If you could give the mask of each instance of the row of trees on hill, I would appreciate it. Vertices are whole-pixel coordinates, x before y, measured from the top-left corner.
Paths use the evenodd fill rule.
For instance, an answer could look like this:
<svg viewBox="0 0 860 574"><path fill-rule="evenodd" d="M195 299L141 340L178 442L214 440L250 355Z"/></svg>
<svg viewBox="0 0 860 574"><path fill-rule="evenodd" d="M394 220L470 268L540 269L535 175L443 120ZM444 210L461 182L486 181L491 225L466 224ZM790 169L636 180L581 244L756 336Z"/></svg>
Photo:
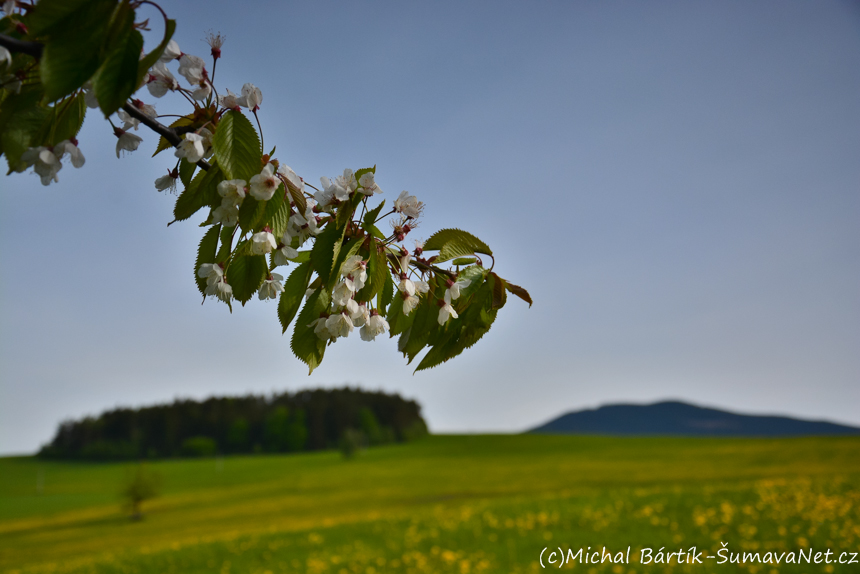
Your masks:
<svg viewBox="0 0 860 574"><path fill-rule="evenodd" d="M417 402L404 399L398 395L344 388L331 390L318 389L269 396L217 397L203 401L177 400L172 403L136 409L120 408L105 412L98 416L62 422L53 440L42 448L39 455L46 458L109 460L182 456L202 456L231 453L290 452L335 448L348 436L353 441L357 435L368 445L412 440L428 433Z"/></svg>

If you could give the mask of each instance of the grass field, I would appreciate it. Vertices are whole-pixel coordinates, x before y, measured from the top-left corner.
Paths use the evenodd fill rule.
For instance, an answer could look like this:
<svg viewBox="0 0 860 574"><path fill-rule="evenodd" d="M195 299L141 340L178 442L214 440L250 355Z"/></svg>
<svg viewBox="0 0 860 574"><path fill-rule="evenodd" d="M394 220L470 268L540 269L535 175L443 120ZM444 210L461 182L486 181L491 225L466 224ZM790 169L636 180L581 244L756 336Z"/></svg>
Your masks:
<svg viewBox="0 0 860 574"><path fill-rule="evenodd" d="M859 572L860 564L738 564L703 558L703 565L650 564L639 564L639 547L675 551L693 546L713 556L725 541L730 553L806 550L848 552L860 551L860 438L739 439L619 438L520 435L516 436L434 436L415 443L371 449L348 461L333 453L160 461L148 465L162 476L162 495L144 505L145 519L134 523L122 514L118 492L131 467L127 464L81 464L46 462L30 458L0 458L0 572L276 574L282 572L348 573L415 572L534 572L542 569L538 559L545 546L544 564L553 549L606 548L614 555L631 547L630 563L567 563L564 568L584 572Z"/></svg>

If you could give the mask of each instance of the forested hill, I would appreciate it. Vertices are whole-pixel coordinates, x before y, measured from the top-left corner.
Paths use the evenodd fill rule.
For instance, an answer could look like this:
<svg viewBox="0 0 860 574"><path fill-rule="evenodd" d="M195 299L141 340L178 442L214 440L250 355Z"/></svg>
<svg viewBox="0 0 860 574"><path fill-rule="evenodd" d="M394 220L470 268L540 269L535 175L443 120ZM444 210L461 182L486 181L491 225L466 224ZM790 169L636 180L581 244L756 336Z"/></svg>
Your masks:
<svg viewBox="0 0 860 574"><path fill-rule="evenodd" d="M311 390L269 396L215 397L203 401L177 400L172 403L134 409L120 408L105 412L98 416L63 422L53 440L41 449L39 456L50 458L105 460L205 455L224 453L282 452L325 449L336 446L349 428L353 436L358 432L368 444L404 441L426 434L427 428L417 403L395 395L345 388Z"/></svg>
<svg viewBox="0 0 860 574"><path fill-rule="evenodd" d="M680 402L668 401L647 405L618 404L568 413L531 430L535 433L552 433L626 435L725 436L804 436L855 435L860 434L860 428L821 421L810 421L781 416L764 416L742 415L716 409L700 407Z"/></svg>

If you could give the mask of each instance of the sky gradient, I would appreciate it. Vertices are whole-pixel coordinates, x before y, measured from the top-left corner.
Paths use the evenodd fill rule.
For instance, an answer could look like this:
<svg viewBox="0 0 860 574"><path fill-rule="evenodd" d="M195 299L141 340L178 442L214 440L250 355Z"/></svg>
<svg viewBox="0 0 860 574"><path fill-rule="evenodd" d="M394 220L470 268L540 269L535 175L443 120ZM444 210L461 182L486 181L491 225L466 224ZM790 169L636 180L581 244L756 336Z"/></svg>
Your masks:
<svg viewBox="0 0 860 574"><path fill-rule="evenodd" d="M0 179L0 453L32 452L48 440L64 418L188 397L349 385L396 391L420 402L433 431L519 431L573 409L615 402L646 402L671 398L748 413L777 413L860 425L860 15L858 4L849 2L626 2L244 3L164 0L162 7L179 23L176 38L184 52L207 56L206 31L227 35L215 82L219 90L255 83L264 93L260 115L267 147L308 181L376 164L378 183L390 203L405 188L427 204L416 239L448 226L469 229L494 248L498 274L531 290L533 308L512 297L485 339L457 359L414 377L392 340L366 344L355 334L329 348L324 363L313 375L291 355L288 336L281 336L274 301L233 307L201 301L192 276L200 217L168 227L175 198L155 192L153 181L174 164L168 152L150 159L158 139L141 127L142 148L118 161L109 124L91 112L78 140L88 162L81 170L65 165L56 184L44 188L32 173ZM162 113L188 113L180 99L155 100L144 90L141 98Z"/></svg>

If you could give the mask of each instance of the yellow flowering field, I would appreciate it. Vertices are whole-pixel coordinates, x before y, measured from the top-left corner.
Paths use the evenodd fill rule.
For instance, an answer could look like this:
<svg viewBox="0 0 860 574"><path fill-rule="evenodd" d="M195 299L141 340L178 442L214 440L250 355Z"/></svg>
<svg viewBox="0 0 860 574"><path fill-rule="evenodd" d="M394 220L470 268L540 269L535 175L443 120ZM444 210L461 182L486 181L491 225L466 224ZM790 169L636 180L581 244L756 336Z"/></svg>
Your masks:
<svg viewBox="0 0 860 574"><path fill-rule="evenodd" d="M144 504L144 520L132 521L123 514L118 493L132 469L130 464L49 463L30 458L0 458L0 571L20 573L311 573L536 572L552 568L585 572L859 572L860 564L848 563L860 547L860 438L733 439L635 438L518 435L514 436L434 436L415 443L370 449L349 461L332 452L277 456L257 456L149 462L146 466L162 478L160 496Z"/></svg>

